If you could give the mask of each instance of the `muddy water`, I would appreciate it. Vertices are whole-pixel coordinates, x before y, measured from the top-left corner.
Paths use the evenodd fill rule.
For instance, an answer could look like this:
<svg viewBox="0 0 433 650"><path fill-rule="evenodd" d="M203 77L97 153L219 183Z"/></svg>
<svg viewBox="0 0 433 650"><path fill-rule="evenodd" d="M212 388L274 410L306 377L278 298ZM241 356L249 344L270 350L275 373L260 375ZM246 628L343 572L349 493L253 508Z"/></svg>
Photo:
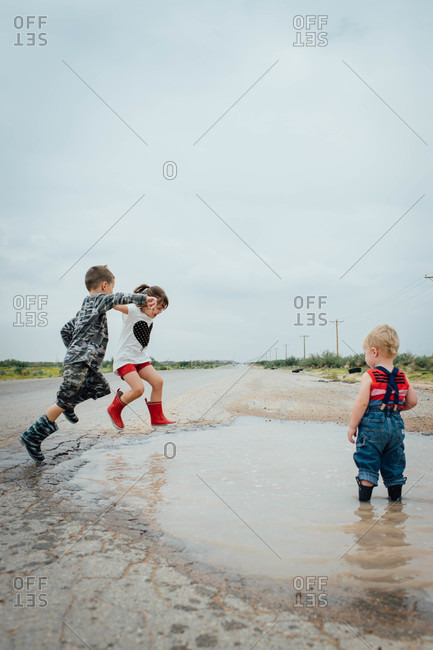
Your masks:
<svg viewBox="0 0 433 650"><path fill-rule="evenodd" d="M410 593L429 610L433 601L433 491L431 476L433 438L409 433L405 442L408 462L406 492L401 504L388 504L384 485L375 488L371 504L358 504L353 455L354 447L347 441L345 427L333 424L264 420L260 418L242 417L229 426L154 433L139 440L122 438L116 446L94 449L82 455L86 462L73 481L80 487L79 497L88 500L122 497L119 506L140 510L144 519L163 531L165 536L185 542L185 552L194 559L245 576L257 575L291 582L297 591L306 591L306 576L316 576L313 591L318 589L318 577L324 577L323 585L350 590L392 594L399 600L398 607L406 608L402 602Z"/></svg>

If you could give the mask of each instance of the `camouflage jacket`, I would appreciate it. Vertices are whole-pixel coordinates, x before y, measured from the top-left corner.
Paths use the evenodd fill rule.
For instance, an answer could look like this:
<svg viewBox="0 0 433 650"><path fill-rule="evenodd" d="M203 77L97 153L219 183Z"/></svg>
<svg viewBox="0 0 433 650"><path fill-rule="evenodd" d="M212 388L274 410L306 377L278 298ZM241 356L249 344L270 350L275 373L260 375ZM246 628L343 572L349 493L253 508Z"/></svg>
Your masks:
<svg viewBox="0 0 433 650"><path fill-rule="evenodd" d="M86 297L77 315L64 325L60 332L63 342L68 349L63 364L76 363L84 363L94 370L98 370L103 361L108 342L108 328L106 312L116 305L124 305L135 303L141 306L146 305L146 296L142 294L129 294L118 293L114 294L93 294Z"/></svg>

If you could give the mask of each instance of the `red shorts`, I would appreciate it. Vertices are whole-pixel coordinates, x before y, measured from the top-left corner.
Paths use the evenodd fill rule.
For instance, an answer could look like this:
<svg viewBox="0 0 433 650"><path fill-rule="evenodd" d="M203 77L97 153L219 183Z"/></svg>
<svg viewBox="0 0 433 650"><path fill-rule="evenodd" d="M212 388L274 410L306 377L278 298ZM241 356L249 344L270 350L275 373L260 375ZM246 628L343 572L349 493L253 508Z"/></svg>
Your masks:
<svg viewBox="0 0 433 650"><path fill-rule="evenodd" d="M151 365L151 362L144 362L146 363L136 364L138 365L131 364L127 364L117 369L117 372L123 380L124 375L134 371L138 372L143 368L147 366Z"/></svg>

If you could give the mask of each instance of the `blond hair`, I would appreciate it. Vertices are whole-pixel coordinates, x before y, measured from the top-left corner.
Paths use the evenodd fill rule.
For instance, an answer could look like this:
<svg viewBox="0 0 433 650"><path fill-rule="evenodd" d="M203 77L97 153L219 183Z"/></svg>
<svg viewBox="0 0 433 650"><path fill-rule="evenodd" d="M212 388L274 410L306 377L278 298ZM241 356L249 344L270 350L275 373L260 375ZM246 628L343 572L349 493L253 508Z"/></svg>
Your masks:
<svg viewBox="0 0 433 650"><path fill-rule="evenodd" d="M398 335L395 329L387 324L377 326L367 334L364 340L364 345L369 348L374 347L388 355L393 357L397 355L400 343Z"/></svg>

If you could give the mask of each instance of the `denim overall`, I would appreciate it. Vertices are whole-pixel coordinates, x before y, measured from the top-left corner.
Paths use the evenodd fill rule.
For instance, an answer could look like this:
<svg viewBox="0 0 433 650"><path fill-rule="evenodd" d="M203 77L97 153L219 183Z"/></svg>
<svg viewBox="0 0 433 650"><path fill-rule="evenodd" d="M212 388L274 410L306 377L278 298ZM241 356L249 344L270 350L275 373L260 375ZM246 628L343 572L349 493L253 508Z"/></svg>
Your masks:
<svg viewBox="0 0 433 650"><path fill-rule="evenodd" d="M381 404L368 406L358 426L358 434L354 459L359 471L357 481L367 480L377 486L380 471L386 487L405 484L406 479L403 475L406 465L404 445L404 422L397 408L399 401L399 391L394 377L398 372L398 368L394 368L392 373L379 365L377 369L387 372L388 378L388 384L385 396ZM388 406L391 394L394 388L394 406Z"/></svg>

